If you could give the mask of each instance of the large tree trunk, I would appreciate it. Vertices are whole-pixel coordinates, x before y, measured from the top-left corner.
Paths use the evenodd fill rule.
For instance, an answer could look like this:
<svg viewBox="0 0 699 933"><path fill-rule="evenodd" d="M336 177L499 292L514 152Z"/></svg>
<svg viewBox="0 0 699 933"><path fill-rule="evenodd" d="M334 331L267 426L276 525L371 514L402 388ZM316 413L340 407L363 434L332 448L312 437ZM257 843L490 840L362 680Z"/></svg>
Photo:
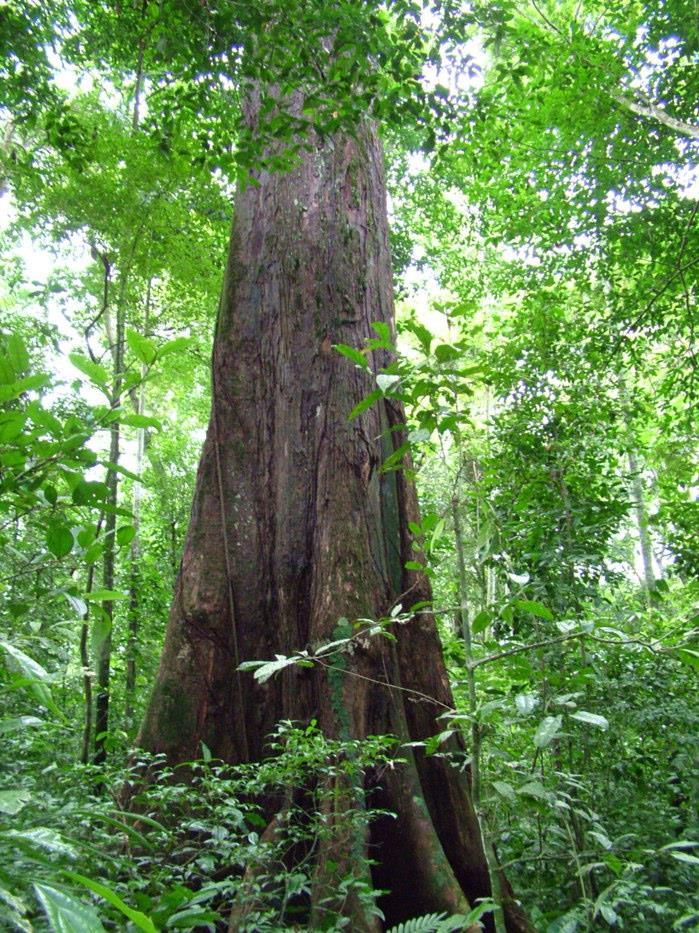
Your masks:
<svg viewBox="0 0 699 933"><path fill-rule="evenodd" d="M362 347L376 320L394 327L391 277L381 148L374 130L366 125L356 139L342 136L313 145L290 174L260 174L238 195L213 355L213 409L200 464L192 514L158 676L139 743L176 761L198 757L200 740L229 763L260 759L266 754L266 738L280 719L317 720L324 733L336 737L392 733L406 740L422 740L441 730L436 718L452 700L433 617L423 613L396 629L397 642L374 637L345 659L346 672L329 678L324 668L291 668L262 685L235 670L242 659L265 659L331 641L339 618L382 617L403 593L406 607L431 596L425 576L403 569L413 555L407 522L418 520L415 488L403 472L380 473L381 462L401 441L402 409L386 398L349 422L348 412L376 386L374 379L332 349L336 342ZM386 772L373 802L398 814L375 823L369 842L376 886L391 891L381 902L389 924L430 911L455 910L490 894L487 866L466 779L443 759L417 752L407 765ZM515 903L506 903L508 930L530 929ZM388 363L387 353L380 349L369 357L374 374ZM401 686L435 699L415 702ZM374 928L355 915L352 929Z"/></svg>

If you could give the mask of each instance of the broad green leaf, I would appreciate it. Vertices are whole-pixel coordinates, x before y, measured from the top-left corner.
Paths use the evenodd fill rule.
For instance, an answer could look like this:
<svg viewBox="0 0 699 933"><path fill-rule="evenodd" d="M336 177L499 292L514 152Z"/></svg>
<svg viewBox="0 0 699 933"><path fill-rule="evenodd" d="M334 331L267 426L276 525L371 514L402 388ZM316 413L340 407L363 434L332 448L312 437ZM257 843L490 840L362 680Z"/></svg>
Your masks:
<svg viewBox="0 0 699 933"><path fill-rule="evenodd" d="M694 865L699 865L699 857L696 856L690 853L679 850L674 850L669 853L675 860Z"/></svg>
<svg viewBox="0 0 699 933"><path fill-rule="evenodd" d="M116 536L117 543L121 548L129 545L136 535L136 528L133 526L122 526L117 529Z"/></svg>
<svg viewBox="0 0 699 933"><path fill-rule="evenodd" d="M49 675L45 668L14 645L4 640L0 640L0 647L12 658L11 666L20 672L29 679L44 682L49 681Z"/></svg>
<svg viewBox="0 0 699 933"><path fill-rule="evenodd" d="M492 621L492 613L488 610L481 610L474 618L471 625L472 634L479 634L485 630L489 626Z"/></svg>
<svg viewBox="0 0 699 933"><path fill-rule="evenodd" d="M70 871L64 871L64 875L70 879L83 885L109 902L125 916L134 923L137 928L148 933L157 933L157 929L153 923L145 914L130 907L109 887L83 875Z"/></svg>
<svg viewBox="0 0 699 933"><path fill-rule="evenodd" d="M81 618L87 613L87 606L84 600L74 594L63 592L69 604L76 614Z"/></svg>
<svg viewBox="0 0 699 933"><path fill-rule="evenodd" d="M0 721L0 735L6 734L45 724L43 720L35 716L27 715L3 720Z"/></svg>
<svg viewBox="0 0 699 933"><path fill-rule="evenodd" d="M31 798L31 792L27 789L22 789L18 790L0 790L0 812L10 815L14 815L19 812L24 808Z"/></svg>
<svg viewBox="0 0 699 933"><path fill-rule="evenodd" d="M85 599L89 601L110 601L128 598L128 593L121 591L106 589L97 589L85 595Z"/></svg>
<svg viewBox="0 0 699 933"><path fill-rule="evenodd" d="M509 572L506 575L507 577L519 586L523 586L527 584L530 579L529 573L517 574Z"/></svg>
<svg viewBox="0 0 699 933"><path fill-rule="evenodd" d="M193 338L183 337L179 337L168 341L159 348L157 355L159 359L168 355L181 352L189 347L193 344Z"/></svg>
<svg viewBox="0 0 699 933"><path fill-rule="evenodd" d="M519 714L523 716L529 715L535 709L539 702L539 698L532 694L519 694L515 696L515 705Z"/></svg>
<svg viewBox="0 0 699 933"><path fill-rule="evenodd" d="M72 489L72 496L73 502L77 505L85 505L98 504L109 497L109 489L106 483L98 481L91 481L79 480Z"/></svg>
<svg viewBox="0 0 699 933"><path fill-rule="evenodd" d="M492 787L503 797L512 802L515 802L515 791L512 785L507 781L492 781Z"/></svg>
<svg viewBox="0 0 699 933"><path fill-rule="evenodd" d="M548 716L543 719L539 725L534 736L534 743L539 748L543 748L547 746L558 736L562 723L562 715L556 716Z"/></svg>
<svg viewBox="0 0 699 933"><path fill-rule="evenodd" d="M36 374L6 385L0 385L0 403L4 403L16 399L25 392L41 388L49 384L50 378L44 374Z"/></svg>
<svg viewBox="0 0 699 933"><path fill-rule="evenodd" d="M20 411L4 413L0 419L0 444L8 444L14 442L21 433L26 421L26 414Z"/></svg>
<svg viewBox="0 0 699 933"><path fill-rule="evenodd" d="M612 842L605 834L598 831L593 830L589 830L588 834L598 841L602 847L606 850L612 850Z"/></svg>
<svg viewBox="0 0 699 933"><path fill-rule="evenodd" d="M126 341L129 347L139 361L147 365L151 365L155 361L157 354L157 349L155 343L149 338L130 328L126 332Z"/></svg>
<svg viewBox="0 0 699 933"><path fill-rule="evenodd" d="M519 609L527 613L549 621L553 620L553 615L547 607L538 601L530 600L522 600L518 599L514 601L514 605Z"/></svg>
<svg viewBox="0 0 699 933"><path fill-rule="evenodd" d="M19 334L13 333L3 339L0 345L0 384L5 385L17 381L26 371L29 367L30 362L28 353L24 342Z"/></svg>
<svg viewBox="0 0 699 933"><path fill-rule="evenodd" d="M296 663L296 658L288 658L281 654L275 654L276 661L266 661L262 666L257 668L254 675L255 679L258 683L264 684L279 671L283 670L284 668Z"/></svg>
<svg viewBox="0 0 699 933"><path fill-rule="evenodd" d="M120 419L121 423L125 425L142 429L146 429L151 428L159 431L163 430L161 421L153 417L135 413L124 414Z"/></svg>
<svg viewBox="0 0 699 933"><path fill-rule="evenodd" d="M74 541L71 530L66 525L54 524L49 526L46 535L46 539L47 547L55 557L59 559L69 554L72 549Z"/></svg>
<svg viewBox="0 0 699 933"><path fill-rule="evenodd" d="M378 335L380 339L387 347L391 347L391 331L389 325L384 322L374 322L370 325Z"/></svg>
<svg viewBox="0 0 699 933"><path fill-rule="evenodd" d="M614 925L620 917L618 915L611 905L607 904L603 904L599 906L599 911L603 917L610 925Z"/></svg>
<svg viewBox="0 0 699 933"><path fill-rule="evenodd" d="M547 801L549 798L549 793L540 781L529 781L524 785L517 789L517 793L524 795L536 797L536 798Z"/></svg>
<svg viewBox="0 0 699 933"><path fill-rule="evenodd" d="M69 354L69 358L71 362L82 374L86 375L91 382L103 391L107 391L110 377L105 367L80 353L74 352Z"/></svg>
<svg viewBox="0 0 699 933"><path fill-rule="evenodd" d="M570 718L595 726L605 731L609 728L609 721L603 716L582 710L577 711L569 714Z"/></svg>
<svg viewBox="0 0 699 933"><path fill-rule="evenodd" d="M53 854L61 855L71 859L76 859L78 855L74 847L64 840L56 830L46 827L37 827L32 829L20 830L10 830L0 834L23 848L38 848L43 849Z"/></svg>
<svg viewBox="0 0 699 933"><path fill-rule="evenodd" d="M679 648L675 650L676 655L680 660L696 669L699 669L699 651L687 648Z"/></svg>
<svg viewBox="0 0 699 933"><path fill-rule="evenodd" d="M91 646L94 654L98 655L102 646L112 631L112 620L103 613L103 617L95 619L92 625L91 634Z"/></svg>
<svg viewBox="0 0 699 933"><path fill-rule="evenodd" d="M383 394L399 383L401 376L393 374L379 374L376 378L377 385Z"/></svg>
<svg viewBox="0 0 699 933"><path fill-rule="evenodd" d="M28 906L23 899L0 884L0 901L9 907L12 912L11 919L17 929L32 933L33 927L25 918L28 911Z"/></svg>
<svg viewBox="0 0 699 933"><path fill-rule="evenodd" d="M377 389L372 392L357 404L348 415L348 419L352 420L360 414L369 408L384 395L381 390Z"/></svg>
<svg viewBox="0 0 699 933"><path fill-rule="evenodd" d="M459 358L461 354L461 352L458 348L451 345L443 343L444 344L438 344L434 349L434 354L438 362L443 363L451 362Z"/></svg>
<svg viewBox="0 0 699 933"><path fill-rule="evenodd" d="M89 905L84 903L68 893L44 882L35 882L33 887L50 923L53 933L104 933L104 928L95 910Z"/></svg>
<svg viewBox="0 0 699 933"><path fill-rule="evenodd" d="M366 357L362 351L348 345L342 344L336 344L332 347L345 357L363 369L368 369L369 365Z"/></svg>

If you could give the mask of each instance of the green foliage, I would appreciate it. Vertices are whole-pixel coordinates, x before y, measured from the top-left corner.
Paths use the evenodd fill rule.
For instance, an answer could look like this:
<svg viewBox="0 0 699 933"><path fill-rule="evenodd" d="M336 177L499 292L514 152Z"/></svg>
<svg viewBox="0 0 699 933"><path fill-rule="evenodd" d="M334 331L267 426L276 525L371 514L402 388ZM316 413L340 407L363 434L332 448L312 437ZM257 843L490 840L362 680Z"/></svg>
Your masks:
<svg viewBox="0 0 699 933"><path fill-rule="evenodd" d="M328 776L351 787L348 826L359 837L373 815L356 792L365 768L392 761L384 741L333 743L313 729L283 724L272 741L275 759L233 772L204 756L183 774L158 761L118 766L152 679L180 555L209 404L207 365L234 180L262 170L288 170L310 139L326 140L370 115L380 120L388 141L394 259L402 302L397 351L387 325L377 325L363 347L334 346L350 365L367 371L373 350L391 360L349 418L386 399L406 404L405 434L381 469L417 472L424 516L409 527L414 552L405 567L430 574L457 703L424 753L449 756L447 739L459 730L480 773L482 826L538 929L559 933L611 927L662 931L696 926L696 685L697 652L696 237L697 20L692 2L436 3L314 3L20 3L10 0L0 11L0 196L12 202L1 238L0 343L0 630L2 773L0 800L0 923L19 929L214 929L243 898L253 905L240 929L277 930L303 924L313 877L284 861L287 850L327 842ZM421 606L396 606L384 620L340 620L336 639L245 664L262 684L290 665L343 667L344 654L409 622ZM106 738L115 762L104 771L76 765L94 658L112 640L112 717ZM407 921L395 930L446 930L477 921L484 903L466 918L431 915ZM336 883L376 911L365 860ZM18 258L27 237L54 255L48 276ZM127 781L138 789L128 811L90 790ZM108 515L115 517L116 580L101 583ZM261 126L253 135L242 111L251 82L260 90ZM290 804L273 835L259 795ZM643 534L650 549L652 587L639 569ZM120 461L106 452L118 424ZM467 558L461 578L456 536ZM421 279L430 300L414 295Z"/></svg>
<svg viewBox="0 0 699 933"><path fill-rule="evenodd" d="M174 773L162 760L137 759L125 770L111 770L107 776L111 784L136 787L127 812L108 798L91 796L89 788L95 776L91 767L78 766L62 760L51 776L41 775L24 793L26 830L0 829L2 903L0 917L29 930L39 907L45 912L51 930L93 931L129 920L140 930L212 928L236 904L252 905L239 929L279 931L303 915L312 880L312 861L306 860L291 873L284 868L289 846L313 848L329 840L334 832L360 834L378 812L364 805L361 780L366 769L395 761L389 740L376 738L342 743L325 739L314 724L302 728L283 722L269 741L274 756L258 764L231 769L209 759L190 763ZM323 815L335 796L338 782L357 788L357 800L343 812L343 826L335 829ZM370 910L376 911L373 893L362 886L367 866L361 859L335 883L365 899ZM280 808L274 833L260 834L269 821L269 805ZM34 747L29 735L19 739L25 749ZM55 826L71 826L69 839ZM339 917L327 929L341 929ZM8 813L1 820L12 820L16 814Z"/></svg>

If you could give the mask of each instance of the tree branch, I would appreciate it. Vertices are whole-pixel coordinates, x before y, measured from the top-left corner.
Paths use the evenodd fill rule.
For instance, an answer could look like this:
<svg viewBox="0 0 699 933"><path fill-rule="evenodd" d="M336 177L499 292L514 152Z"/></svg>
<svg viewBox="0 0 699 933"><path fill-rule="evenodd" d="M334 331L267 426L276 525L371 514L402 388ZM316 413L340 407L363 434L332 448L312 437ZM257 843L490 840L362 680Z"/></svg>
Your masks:
<svg viewBox="0 0 699 933"><path fill-rule="evenodd" d="M625 94L617 92L611 94L612 98L626 109L638 115L650 118L677 132L695 139L699 139L699 126L678 119L672 116L663 108L646 100L642 102Z"/></svg>

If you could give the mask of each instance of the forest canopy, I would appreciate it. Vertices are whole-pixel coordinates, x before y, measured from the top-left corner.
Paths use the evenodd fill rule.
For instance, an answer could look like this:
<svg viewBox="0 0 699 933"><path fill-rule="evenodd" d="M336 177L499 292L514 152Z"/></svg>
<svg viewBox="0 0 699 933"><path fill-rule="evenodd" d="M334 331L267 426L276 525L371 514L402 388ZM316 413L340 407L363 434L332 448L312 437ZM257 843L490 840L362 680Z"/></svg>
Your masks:
<svg viewBox="0 0 699 933"><path fill-rule="evenodd" d="M696 340L699 255L699 24L695 0L433 0L99 0L6 0L0 4L0 535L0 927L27 931L369 929L414 930L691 930L699 928L696 671L699 664L699 493ZM197 654L196 637L174 641L178 618L213 644L206 690L182 673ZM257 581L270 632L254 633ZM474 826L473 862L458 853ZM197 552L211 561L190 575ZM178 711L167 733L163 709Z"/></svg>

